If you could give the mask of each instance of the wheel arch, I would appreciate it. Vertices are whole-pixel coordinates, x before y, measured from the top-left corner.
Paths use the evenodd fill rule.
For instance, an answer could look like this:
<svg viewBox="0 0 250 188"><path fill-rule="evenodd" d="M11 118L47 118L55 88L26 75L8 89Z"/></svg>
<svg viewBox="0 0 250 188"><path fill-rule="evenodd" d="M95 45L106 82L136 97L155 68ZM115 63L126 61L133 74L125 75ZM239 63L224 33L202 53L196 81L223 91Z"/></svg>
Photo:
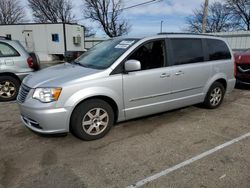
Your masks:
<svg viewBox="0 0 250 188"><path fill-rule="evenodd" d="M210 79L209 80L204 88L203 93L206 95L210 88L215 82L219 82L220 83L224 86L226 92L228 84L227 82L227 78L225 74L219 73L221 74L217 74L215 75Z"/></svg>
<svg viewBox="0 0 250 188"><path fill-rule="evenodd" d="M21 82L21 81L19 77L13 73L9 72L3 72L5 73L0 73L0 76L10 76L14 78L19 81L20 84Z"/></svg>
<svg viewBox="0 0 250 188"><path fill-rule="evenodd" d="M92 99L98 99L102 100L106 102L110 105L113 110L115 119L115 122L117 122L119 114L119 109L117 104L115 100L110 97L103 95L98 95L96 96L92 96L84 99L78 102L74 107L70 115L69 128L71 131L71 119L75 109L80 105L85 102Z"/></svg>
<svg viewBox="0 0 250 188"><path fill-rule="evenodd" d="M227 88L227 83L226 79L222 78L215 80L214 83L217 82L221 83L224 87L225 91Z"/></svg>

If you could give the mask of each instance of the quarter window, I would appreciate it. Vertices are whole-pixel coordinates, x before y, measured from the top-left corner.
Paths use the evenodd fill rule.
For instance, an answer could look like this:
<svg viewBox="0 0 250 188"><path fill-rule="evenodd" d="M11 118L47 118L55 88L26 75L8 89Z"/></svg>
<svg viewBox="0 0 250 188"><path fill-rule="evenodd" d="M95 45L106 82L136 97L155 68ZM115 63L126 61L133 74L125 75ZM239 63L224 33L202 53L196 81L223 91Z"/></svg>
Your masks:
<svg viewBox="0 0 250 188"><path fill-rule="evenodd" d="M212 39L207 39L207 44L209 60L212 61L216 60L231 59L231 54L227 46L224 41Z"/></svg>
<svg viewBox="0 0 250 188"><path fill-rule="evenodd" d="M156 68L164 67L166 57L165 52L165 41L163 40L157 40L159 41L155 41L149 42L140 47L128 58L128 60L132 60L131 59L140 61L141 63L141 70L146 70Z"/></svg>
<svg viewBox="0 0 250 188"><path fill-rule="evenodd" d="M0 57L16 56L19 56L18 52L10 46L4 43L0 43Z"/></svg>
<svg viewBox="0 0 250 188"><path fill-rule="evenodd" d="M179 65L193 63L202 62L204 61L204 57L203 52L202 43L201 39L185 39L177 38L175 39L171 39L172 43L173 55L173 61L174 65Z"/></svg>

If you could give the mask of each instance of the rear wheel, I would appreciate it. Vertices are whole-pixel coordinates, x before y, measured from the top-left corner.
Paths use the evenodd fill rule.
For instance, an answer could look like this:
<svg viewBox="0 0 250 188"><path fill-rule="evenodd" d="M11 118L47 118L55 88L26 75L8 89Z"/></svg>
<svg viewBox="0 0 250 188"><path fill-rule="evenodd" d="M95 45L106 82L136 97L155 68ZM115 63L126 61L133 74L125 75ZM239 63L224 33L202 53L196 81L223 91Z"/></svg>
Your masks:
<svg viewBox="0 0 250 188"><path fill-rule="evenodd" d="M214 109L220 106L224 98L225 93L225 89L224 87L221 83L217 82L215 82L210 88L206 96L204 103L205 107L206 107L210 109Z"/></svg>
<svg viewBox="0 0 250 188"><path fill-rule="evenodd" d="M20 82L16 78L9 76L0 76L0 102L7 101L15 100L18 94L18 91L20 86Z"/></svg>
<svg viewBox="0 0 250 188"><path fill-rule="evenodd" d="M95 140L101 138L107 134L112 127L114 123L114 113L112 107L106 102L102 100L98 99L92 99L82 103L78 106L77 106L72 115L71 120L71 130L74 135L83 140Z"/></svg>

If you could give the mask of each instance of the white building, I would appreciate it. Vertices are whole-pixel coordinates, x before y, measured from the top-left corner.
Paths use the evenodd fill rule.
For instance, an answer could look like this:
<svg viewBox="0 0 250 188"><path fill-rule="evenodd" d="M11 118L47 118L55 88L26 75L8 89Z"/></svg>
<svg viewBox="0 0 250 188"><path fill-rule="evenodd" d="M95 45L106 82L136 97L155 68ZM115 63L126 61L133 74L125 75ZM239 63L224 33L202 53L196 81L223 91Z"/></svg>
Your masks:
<svg viewBox="0 0 250 188"><path fill-rule="evenodd" d="M37 53L41 61L48 61L52 60L56 57L62 57L66 51L84 51L84 27L76 24L51 23L24 23L22 24L0 25L0 36L7 36L13 40L17 40L21 42L21 43L29 52L33 52Z"/></svg>
<svg viewBox="0 0 250 188"><path fill-rule="evenodd" d="M225 39L229 44L231 48L235 51L240 51L245 50L250 48L250 31L237 31L235 32L228 32L212 33L214 35L219 36Z"/></svg>

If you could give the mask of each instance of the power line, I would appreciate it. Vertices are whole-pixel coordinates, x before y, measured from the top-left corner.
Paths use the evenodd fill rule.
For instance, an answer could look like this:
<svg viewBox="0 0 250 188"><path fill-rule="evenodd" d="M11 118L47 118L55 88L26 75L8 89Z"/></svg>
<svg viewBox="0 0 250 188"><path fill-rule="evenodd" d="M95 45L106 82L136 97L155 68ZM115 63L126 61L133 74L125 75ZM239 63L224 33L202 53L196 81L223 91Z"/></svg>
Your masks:
<svg viewBox="0 0 250 188"><path fill-rule="evenodd" d="M130 6L117 10L117 11L121 11L131 9L139 6L143 6L149 4L157 3L162 1L164 0L152 0L148 1L134 5ZM80 21L85 19L83 18L82 19L78 19L75 21ZM113 12L108 12L109 14Z"/></svg>
<svg viewBox="0 0 250 188"><path fill-rule="evenodd" d="M123 8L118 11L120 11L129 9L134 8L140 6L141 6L152 3L156 3L161 1L163 0L152 0L138 4Z"/></svg>

